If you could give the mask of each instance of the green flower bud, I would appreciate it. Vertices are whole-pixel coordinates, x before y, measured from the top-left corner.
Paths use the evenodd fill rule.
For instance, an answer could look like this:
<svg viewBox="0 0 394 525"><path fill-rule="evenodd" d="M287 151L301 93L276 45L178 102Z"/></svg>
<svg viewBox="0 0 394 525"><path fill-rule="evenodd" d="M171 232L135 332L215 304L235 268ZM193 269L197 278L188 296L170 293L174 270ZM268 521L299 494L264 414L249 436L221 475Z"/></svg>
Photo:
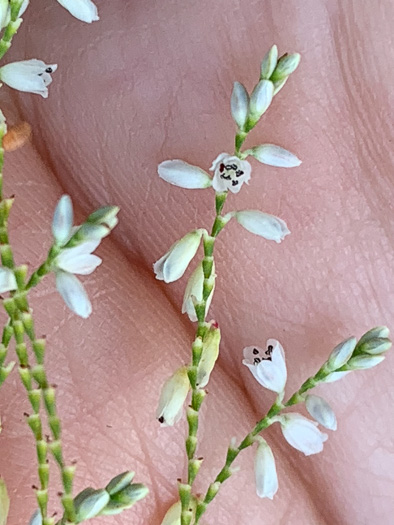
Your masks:
<svg viewBox="0 0 394 525"><path fill-rule="evenodd" d="M110 499L110 497L107 491L103 489L96 490L90 487L84 490L79 494L78 494L74 500L77 522L79 523L88 519L98 516L108 503Z"/></svg>
<svg viewBox="0 0 394 525"><path fill-rule="evenodd" d="M282 80L289 76L289 75L295 71L299 64L301 56L297 52L292 54L285 54L279 59L276 67L270 78L271 82L277 82Z"/></svg>
<svg viewBox="0 0 394 525"><path fill-rule="evenodd" d="M120 474L113 478L108 484L105 488L108 493L112 496L116 494L122 490L130 484L134 478L135 472L131 471L127 471Z"/></svg>
<svg viewBox="0 0 394 525"><path fill-rule="evenodd" d="M277 65L278 55L278 49L276 45L273 45L263 59L261 66L261 71L260 78L269 80Z"/></svg>
<svg viewBox="0 0 394 525"><path fill-rule="evenodd" d="M361 344L360 343L357 345L357 349L358 353L362 354L379 355L387 351L391 348L392 344L391 340L387 338L377 338L371 339L366 341Z"/></svg>

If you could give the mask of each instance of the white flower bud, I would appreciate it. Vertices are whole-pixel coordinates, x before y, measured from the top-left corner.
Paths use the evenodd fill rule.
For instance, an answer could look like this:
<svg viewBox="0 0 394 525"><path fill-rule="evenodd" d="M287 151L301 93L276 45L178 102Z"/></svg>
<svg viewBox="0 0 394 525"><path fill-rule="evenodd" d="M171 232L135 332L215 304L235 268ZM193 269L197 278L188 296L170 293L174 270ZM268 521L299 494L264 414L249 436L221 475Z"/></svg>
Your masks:
<svg viewBox="0 0 394 525"><path fill-rule="evenodd" d="M0 293L3 293L11 291L17 290L17 285L15 276L12 270L8 268L2 267L0 267Z"/></svg>
<svg viewBox="0 0 394 525"><path fill-rule="evenodd" d="M300 414L296 413L290 413L274 417L273 420L280 422L283 435L289 444L296 449L302 452L307 456L321 452L323 449L323 443L327 440L328 436L320 431L317 427L317 423L306 418Z"/></svg>
<svg viewBox="0 0 394 525"><path fill-rule="evenodd" d="M203 346L201 358L198 368L197 375L196 385L201 388L205 388L209 381L210 375L214 367L219 354L219 348L221 336L220 329L213 326L211 326L203 341Z"/></svg>
<svg viewBox="0 0 394 525"><path fill-rule="evenodd" d="M270 78L276 67L278 58L278 49L276 45L273 45L263 59L261 66L261 79L270 79Z"/></svg>
<svg viewBox="0 0 394 525"><path fill-rule="evenodd" d="M281 167L288 168L297 167L301 164L301 160L298 159L295 155L281 147L271 144L265 144L254 147L250 151L251 155L257 159L260 162L264 164L276 167Z"/></svg>
<svg viewBox="0 0 394 525"><path fill-rule="evenodd" d="M357 350L365 354L375 355L379 355L386 352L391 348L392 344L391 340L387 338L374 338L376 339L371 339L361 344L357 344Z"/></svg>
<svg viewBox="0 0 394 525"><path fill-rule="evenodd" d="M0 0L0 29L2 29L8 24L9 16L9 9L10 7L9 0Z"/></svg>
<svg viewBox="0 0 394 525"><path fill-rule="evenodd" d="M337 345L332 352L327 360L326 367L328 371L334 371L340 368L348 362L352 355L357 343L357 339L355 337L351 337Z"/></svg>
<svg viewBox="0 0 394 525"><path fill-rule="evenodd" d="M223 192L230 191L235 194L239 192L243 184L249 182L251 174L251 166L248 161L239 159L238 157L230 155L226 153L221 153L213 162L210 170L215 172L212 184L213 187L216 192Z"/></svg>
<svg viewBox="0 0 394 525"><path fill-rule="evenodd" d="M301 56L297 52L292 54L286 54L279 58L277 65L275 69L270 78L271 81L276 82L281 80L287 77L292 73L293 73L298 66L300 61Z"/></svg>
<svg viewBox="0 0 394 525"><path fill-rule="evenodd" d="M180 501L172 505L168 510L161 524L162 525L181 525L181 514L182 506Z"/></svg>
<svg viewBox="0 0 394 525"><path fill-rule="evenodd" d="M268 240L272 240L278 243L280 243L290 232L285 222L281 219L272 215L261 212L257 210L246 210L235 213L236 218L240 225L250 232L263 237Z"/></svg>
<svg viewBox="0 0 394 525"><path fill-rule="evenodd" d="M18 15L18 17L22 17L24 13L29 5L29 0L24 0L20 8Z"/></svg>
<svg viewBox="0 0 394 525"><path fill-rule="evenodd" d="M179 421L182 415L183 407L190 388L190 384L187 372L187 367L180 367L164 384L161 393L158 408L156 413L156 417L163 426L172 426Z"/></svg>
<svg viewBox="0 0 394 525"><path fill-rule="evenodd" d="M0 68L0 80L12 88L24 92L30 92L35 94L39 94L44 98L48 98L48 85L50 85L52 81L51 73L55 72L57 68L57 64L47 65L42 60L32 59L8 64Z"/></svg>
<svg viewBox="0 0 394 525"><path fill-rule="evenodd" d="M268 498L272 500L278 489L278 480L274 456L271 449L267 443L263 438L259 437L257 439L259 443L256 453L254 467L255 473L256 489L257 495L261 498Z"/></svg>
<svg viewBox="0 0 394 525"><path fill-rule="evenodd" d="M108 492L104 489L95 490L91 488L87 488L77 495L74 500L77 522L79 523L97 516L106 506L110 499Z"/></svg>
<svg viewBox="0 0 394 525"><path fill-rule="evenodd" d="M167 284L175 281L182 277L192 259L193 259L199 247L202 235L204 230L200 229L192 231L176 242L164 256L154 263L153 268L157 280L164 280Z"/></svg>
<svg viewBox="0 0 394 525"><path fill-rule="evenodd" d="M350 359L347 364L350 367L354 370L363 370L371 368L381 363L386 357L379 355L359 355Z"/></svg>
<svg viewBox="0 0 394 525"><path fill-rule="evenodd" d="M333 372L331 373L322 380L322 382L326 383L330 383L335 382L341 379L350 373L350 371L342 371L340 372Z"/></svg>
<svg viewBox="0 0 394 525"><path fill-rule="evenodd" d="M379 327L375 327L364 334L360 339L357 346L361 345L366 342L376 338L385 338L383 339L389 338L390 333L389 329L385 326L377 326Z"/></svg>
<svg viewBox="0 0 394 525"><path fill-rule="evenodd" d="M0 525L6 525L7 523L7 519L9 510L10 502L8 495L7 489L4 480L0 478Z"/></svg>
<svg viewBox="0 0 394 525"><path fill-rule="evenodd" d="M73 222L73 208L71 198L67 195L63 195L60 199L55 209L52 224L52 231L56 244L61 246L65 244L69 238L71 234Z"/></svg>
<svg viewBox="0 0 394 525"><path fill-rule="evenodd" d="M252 126L256 124L261 117L266 111L272 102L274 90L274 86L272 82L268 80L261 80L257 85L254 90L252 94L250 99L249 112L249 119Z"/></svg>
<svg viewBox="0 0 394 525"><path fill-rule="evenodd" d="M117 216L120 210L119 206L113 206L111 205L100 208L94 212L88 217L86 222L90 224L101 225L105 225L110 231L118 224L118 220Z"/></svg>
<svg viewBox="0 0 394 525"><path fill-rule="evenodd" d="M63 7L69 11L71 15L80 20L87 23L90 23L94 21L98 21L99 19L97 8L94 3L90 0L57 0Z"/></svg>
<svg viewBox="0 0 394 525"><path fill-rule="evenodd" d="M309 395L306 397L305 404L306 408L310 415L319 423L326 428L335 431L337 428L337 424L336 417L334 412L328 403L322 398L318 396L314 395Z"/></svg>
<svg viewBox="0 0 394 525"><path fill-rule="evenodd" d="M29 524L30 525L42 525L42 519L41 512L38 510L36 510L30 519Z"/></svg>
<svg viewBox="0 0 394 525"><path fill-rule="evenodd" d="M176 159L174 160L167 160L158 165L158 174L162 179L171 184L182 188L191 189L203 189L212 186L212 179L205 171L198 167L189 164L181 160Z"/></svg>
<svg viewBox="0 0 394 525"><path fill-rule="evenodd" d="M284 350L280 343L274 339L267 340L265 350L255 346L246 347L243 351L244 359L242 363L247 366L257 381L264 387L279 394L283 394L287 379L287 373Z"/></svg>
<svg viewBox="0 0 394 525"><path fill-rule="evenodd" d="M237 125L240 129L243 129L246 123L248 117L249 107L249 96L244 86L240 82L235 82L234 85L231 97L231 113L234 120Z"/></svg>
<svg viewBox="0 0 394 525"><path fill-rule="evenodd" d="M203 298L203 291L204 275L202 263L200 263L191 275L186 286L182 307L182 313L186 313L192 322L196 322L197 318L194 306L193 297L197 302L201 302ZM215 267L213 263L211 278L213 282L212 290L206 302L206 315L207 315L213 296L215 285Z"/></svg>
<svg viewBox="0 0 394 525"><path fill-rule="evenodd" d="M287 77L277 82L274 82L274 96L277 95L284 86L286 83L289 77Z"/></svg>

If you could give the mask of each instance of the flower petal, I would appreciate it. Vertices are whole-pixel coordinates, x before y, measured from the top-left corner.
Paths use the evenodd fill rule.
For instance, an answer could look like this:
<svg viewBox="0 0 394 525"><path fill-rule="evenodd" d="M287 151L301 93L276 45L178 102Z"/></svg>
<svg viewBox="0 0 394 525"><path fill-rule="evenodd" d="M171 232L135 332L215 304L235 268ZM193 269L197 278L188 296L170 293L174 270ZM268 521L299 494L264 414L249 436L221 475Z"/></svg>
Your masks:
<svg viewBox="0 0 394 525"><path fill-rule="evenodd" d="M88 275L92 273L102 262L101 258L95 255L89 254L84 254L72 257L64 258L57 265L60 269L73 274Z"/></svg>
<svg viewBox="0 0 394 525"><path fill-rule="evenodd" d="M204 275L202 263L199 264L191 275L189 279L185 290L182 307L182 313L186 313L192 322L196 322L197 318L193 301L193 296L199 303L203 298L203 291ZM214 284L211 292L206 302L206 315L207 315L213 296L215 285ZM213 279L215 276L215 268L213 264L212 273Z"/></svg>
<svg viewBox="0 0 394 525"><path fill-rule="evenodd" d="M181 523L181 516L182 506L180 501L172 505L168 510L161 524L162 525L180 525Z"/></svg>
<svg viewBox="0 0 394 525"><path fill-rule="evenodd" d="M249 109L249 96L244 86L240 82L235 82L234 85L231 97L231 112L233 119L239 128L241 129L244 127L247 120Z"/></svg>
<svg viewBox="0 0 394 525"><path fill-rule="evenodd" d="M172 426L181 419L184 404L190 388L190 384L186 367L181 367L165 382L162 388L158 407L156 413L156 417L163 426Z"/></svg>
<svg viewBox="0 0 394 525"><path fill-rule="evenodd" d="M285 222L281 219L272 215L261 212L257 210L246 210L244 211L236 212L235 215L237 220L244 228L250 232L263 237L268 240L273 240L279 244L290 232Z"/></svg>
<svg viewBox="0 0 394 525"><path fill-rule="evenodd" d="M347 363L352 355L357 343L356 337L352 337L337 345L333 350L330 355L327 361L327 371L334 371L340 368Z"/></svg>
<svg viewBox="0 0 394 525"><path fill-rule="evenodd" d="M76 314L83 318L88 318L93 310L87 294L83 286L78 279L72 274L58 270L56 273L56 283L57 289L68 307Z"/></svg>
<svg viewBox="0 0 394 525"><path fill-rule="evenodd" d="M249 118L253 126L266 111L270 105L272 101L274 92L274 86L272 82L268 80L262 79L256 86L251 96L250 101L250 113Z"/></svg>
<svg viewBox="0 0 394 525"><path fill-rule="evenodd" d="M245 160L241 160L239 157L227 154L228 153L222 153L214 160L210 169L215 171L212 185L216 192L230 191L233 193L238 193L244 183L248 183L251 176L251 166L249 162Z"/></svg>
<svg viewBox="0 0 394 525"><path fill-rule="evenodd" d="M337 381L341 379L350 373L350 371L343 371L339 372L333 372L324 378L323 382L328 383L336 382Z"/></svg>
<svg viewBox="0 0 394 525"><path fill-rule="evenodd" d="M296 413L290 413L278 416L275 419L280 422L283 435L288 443L294 448L302 452L307 456L321 452L323 449L323 443L327 440L328 436L320 431L317 427L317 423L306 418L300 414Z"/></svg>
<svg viewBox="0 0 394 525"><path fill-rule="evenodd" d="M90 0L58 0L59 3L66 9L76 18L84 22L89 23L100 20L99 19L97 8L94 3Z"/></svg>
<svg viewBox="0 0 394 525"><path fill-rule="evenodd" d="M47 65L42 60L32 59L8 64L0 68L0 79L9 86L20 91L29 92L36 94L40 94L43 98L48 98L48 90L47 86L51 83L52 79L50 74L57 70L57 64Z"/></svg>
<svg viewBox="0 0 394 525"><path fill-rule="evenodd" d="M56 206L53 218L52 225L52 232L56 243L61 246L65 244L70 237L73 221L73 208L71 198L67 195L63 195Z"/></svg>
<svg viewBox="0 0 394 525"><path fill-rule="evenodd" d="M305 405L307 410L312 417L319 423L326 428L332 430L337 430L337 424L336 417L334 412L328 403L322 398L318 396L314 395L308 395L306 398Z"/></svg>
<svg viewBox="0 0 394 525"><path fill-rule="evenodd" d="M259 146L252 148L251 153L258 161L267 165L278 167L283 167L288 168L300 166L301 162L295 155L281 147L271 144L264 144Z"/></svg>
<svg viewBox="0 0 394 525"><path fill-rule="evenodd" d="M201 189L210 187L212 184L212 179L205 171L198 167L189 164L181 160L175 159L177 160L168 160L161 163L158 167L158 173L160 177L167 182L176 186L188 189Z"/></svg>
<svg viewBox="0 0 394 525"><path fill-rule="evenodd" d="M42 518L40 510L36 510L30 519L29 524L30 525L42 525Z"/></svg>
<svg viewBox="0 0 394 525"><path fill-rule="evenodd" d="M256 453L254 466L256 487L257 495L261 498L266 498L273 499L278 489L278 480L274 456L271 449L265 440L260 437Z"/></svg>
<svg viewBox="0 0 394 525"><path fill-rule="evenodd" d="M17 285L15 276L12 270L11 269L2 267L1 269L0 267L0 293L3 293L16 290L17 289Z"/></svg>

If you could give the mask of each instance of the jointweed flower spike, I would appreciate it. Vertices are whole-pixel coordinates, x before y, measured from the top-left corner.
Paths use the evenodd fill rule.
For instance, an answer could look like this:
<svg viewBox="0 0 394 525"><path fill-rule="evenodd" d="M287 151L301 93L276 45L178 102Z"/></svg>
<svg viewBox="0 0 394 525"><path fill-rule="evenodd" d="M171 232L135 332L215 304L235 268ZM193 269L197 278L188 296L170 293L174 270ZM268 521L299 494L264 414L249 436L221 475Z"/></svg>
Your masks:
<svg viewBox="0 0 394 525"><path fill-rule="evenodd" d="M258 444L256 453L254 466L256 487L257 495L261 498L268 498L272 500L278 490L278 480L274 456L271 449L265 440L257 435L255 439Z"/></svg>
<svg viewBox="0 0 394 525"><path fill-rule="evenodd" d="M323 444L328 438L327 434L321 432L317 427L318 424L314 421L312 421L298 413L288 413L278 416L276 416L271 420L280 422L283 435L289 444L296 449L302 452L307 456L314 454L319 453L323 450Z"/></svg>
<svg viewBox="0 0 394 525"><path fill-rule="evenodd" d="M76 18L84 22L89 23L100 20L99 19L97 8L95 4L90 0L58 0L59 3L66 9Z"/></svg>
<svg viewBox="0 0 394 525"><path fill-rule="evenodd" d="M12 88L17 90L41 95L44 99L48 97L48 86L51 84L52 80L51 74L56 71L58 65L54 64L49 65L40 60L34 59L10 63L0 68L0 80Z"/></svg>
<svg viewBox="0 0 394 525"><path fill-rule="evenodd" d="M161 393L158 408L156 413L156 417L163 426L172 426L179 421L182 415L183 407L190 388L190 384L187 371L187 367L180 367L164 384Z"/></svg>
<svg viewBox="0 0 394 525"><path fill-rule="evenodd" d="M287 372L283 347L277 340L268 338L265 349L260 348L256 346L252 346L246 347L243 351L244 359L242 363L247 366L257 381L264 387L281 395L284 391L287 379Z"/></svg>
<svg viewBox="0 0 394 525"><path fill-rule="evenodd" d="M244 183L248 183L251 175L251 166L248 161L239 159L239 157L230 155L227 153L221 153L213 162L210 170L214 172L213 182L212 185L216 192L224 192L229 191L233 193L238 193Z"/></svg>

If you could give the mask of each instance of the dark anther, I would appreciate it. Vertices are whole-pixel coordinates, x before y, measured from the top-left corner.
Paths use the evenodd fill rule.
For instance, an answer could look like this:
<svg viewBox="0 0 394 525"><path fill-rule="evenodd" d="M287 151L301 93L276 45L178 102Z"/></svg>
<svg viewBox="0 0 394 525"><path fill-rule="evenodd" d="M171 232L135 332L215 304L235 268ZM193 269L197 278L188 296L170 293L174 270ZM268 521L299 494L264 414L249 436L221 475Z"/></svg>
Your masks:
<svg viewBox="0 0 394 525"><path fill-rule="evenodd" d="M31 416L26 412L25 412L22 414L26 417L27 417Z"/></svg>
<svg viewBox="0 0 394 525"><path fill-rule="evenodd" d="M253 354L256 355L260 354L259 353L258 349L254 348L253 350Z"/></svg>
<svg viewBox="0 0 394 525"><path fill-rule="evenodd" d="M267 351L271 353L273 350L273 346L271 345L269 345L267 349Z"/></svg>
<svg viewBox="0 0 394 525"><path fill-rule="evenodd" d="M224 171L225 167L226 166L222 163L221 162L219 169L220 173L222 173Z"/></svg>
<svg viewBox="0 0 394 525"><path fill-rule="evenodd" d="M255 359L254 357L254 364L257 364L261 362L261 359L256 357Z"/></svg>
<svg viewBox="0 0 394 525"><path fill-rule="evenodd" d="M243 175L245 173L241 170L237 170L236 172L236 176L239 177Z"/></svg>
<svg viewBox="0 0 394 525"><path fill-rule="evenodd" d="M232 186L235 186L239 184L239 181L235 180L232 180Z"/></svg>
<svg viewBox="0 0 394 525"><path fill-rule="evenodd" d="M162 423L160 424L164 423L164 417L162 416L158 418L159 423Z"/></svg>
<svg viewBox="0 0 394 525"><path fill-rule="evenodd" d="M228 175L222 174L221 173L220 178L227 180L231 180L231 175Z"/></svg>
<svg viewBox="0 0 394 525"><path fill-rule="evenodd" d="M48 73L52 73L53 71L53 69L51 67L47 67L49 68L46 68L45 72Z"/></svg>

